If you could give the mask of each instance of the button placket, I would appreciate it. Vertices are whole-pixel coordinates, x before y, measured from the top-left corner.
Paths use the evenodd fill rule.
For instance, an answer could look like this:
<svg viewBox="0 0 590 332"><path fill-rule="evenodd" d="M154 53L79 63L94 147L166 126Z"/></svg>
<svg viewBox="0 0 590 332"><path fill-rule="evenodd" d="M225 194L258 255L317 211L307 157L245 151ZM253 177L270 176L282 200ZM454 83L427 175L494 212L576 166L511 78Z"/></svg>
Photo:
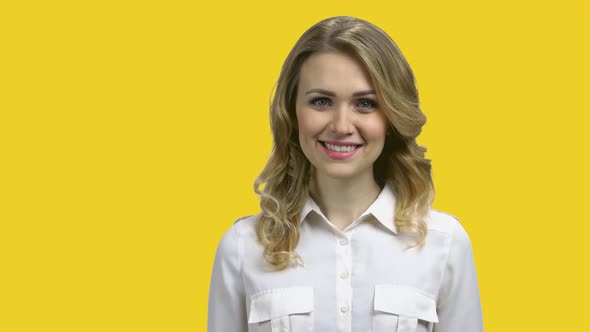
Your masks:
<svg viewBox="0 0 590 332"><path fill-rule="evenodd" d="M338 331L349 332L351 331L352 323L352 313L351 308L352 302L352 292L350 276L351 253L351 249L349 237L341 234L340 238L336 240L337 244L338 261L336 273L336 286L338 295L337 300L339 307Z"/></svg>

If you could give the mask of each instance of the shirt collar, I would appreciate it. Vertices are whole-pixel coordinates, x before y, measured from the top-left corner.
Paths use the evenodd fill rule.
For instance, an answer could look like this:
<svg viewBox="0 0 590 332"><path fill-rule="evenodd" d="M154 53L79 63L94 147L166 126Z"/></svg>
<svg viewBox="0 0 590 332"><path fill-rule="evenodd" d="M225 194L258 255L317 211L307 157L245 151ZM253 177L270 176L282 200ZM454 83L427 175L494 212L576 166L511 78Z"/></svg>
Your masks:
<svg viewBox="0 0 590 332"><path fill-rule="evenodd" d="M395 195L392 186L387 182L377 198L359 218L359 219L366 215L371 214L375 219L392 232L396 234L398 233L397 227L395 225L394 221ZM306 221L310 212L313 211L326 219L316 202L309 196L300 214L300 219L301 223Z"/></svg>

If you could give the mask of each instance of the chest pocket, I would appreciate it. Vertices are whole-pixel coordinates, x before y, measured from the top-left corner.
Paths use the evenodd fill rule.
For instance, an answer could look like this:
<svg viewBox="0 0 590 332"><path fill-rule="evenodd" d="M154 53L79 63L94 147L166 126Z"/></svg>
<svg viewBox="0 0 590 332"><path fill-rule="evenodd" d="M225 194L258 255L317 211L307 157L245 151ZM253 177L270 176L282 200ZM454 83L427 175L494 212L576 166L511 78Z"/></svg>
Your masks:
<svg viewBox="0 0 590 332"><path fill-rule="evenodd" d="M438 319L436 311L436 303L433 297L427 293L419 289L412 287L388 284L375 285L374 302L374 312L372 320L373 327L372 332L414 332L418 331L418 320L436 323Z"/></svg>
<svg viewBox="0 0 590 332"><path fill-rule="evenodd" d="M251 296L250 311L248 316L249 332L313 332L313 322L314 296L313 287L309 286L304 286L300 287L276 288L262 291Z"/></svg>

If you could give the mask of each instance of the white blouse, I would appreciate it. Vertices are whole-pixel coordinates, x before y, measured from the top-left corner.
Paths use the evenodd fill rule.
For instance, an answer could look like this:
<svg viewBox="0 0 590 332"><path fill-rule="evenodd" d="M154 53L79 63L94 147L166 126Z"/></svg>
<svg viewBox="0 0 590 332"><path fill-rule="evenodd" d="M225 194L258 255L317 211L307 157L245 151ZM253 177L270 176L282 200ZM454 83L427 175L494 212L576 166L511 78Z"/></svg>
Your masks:
<svg viewBox="0 0 590 332"><path fill-rule="evenodd" d="M239 219L223 236L217 248L210 284L208 308L208 332L329 332L333 331L352 332L476 332L483 331L482 313L473 253L468 235L457 219L451 215L432 209L427 219L428 231L425 245L421 248L405 249L407 243L393 224L395 197L392 189L388 184L368 209L343 231L334 226L323 214L315 202L310 197L301 213L300 241L295 251L303 258L304 267L294 266L280 272L272 272L266 266L262 255L263 247L256 241L255 224L260 214Z"/></svg>

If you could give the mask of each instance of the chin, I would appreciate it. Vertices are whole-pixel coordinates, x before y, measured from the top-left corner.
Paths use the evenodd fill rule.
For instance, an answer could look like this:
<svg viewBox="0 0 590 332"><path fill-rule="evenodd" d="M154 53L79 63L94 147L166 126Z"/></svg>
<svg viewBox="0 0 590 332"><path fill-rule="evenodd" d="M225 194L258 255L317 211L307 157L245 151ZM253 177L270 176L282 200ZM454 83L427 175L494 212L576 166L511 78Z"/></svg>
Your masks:
<svg viewBox="0 0 590 332"><path fill-rule="evenodd" d="M360 175L360 171L359 173L358 170L351 169L348 167L331 167L329 168L325 168L319 169L319 175L337 179L350 179L356 177Z"/></svg>

